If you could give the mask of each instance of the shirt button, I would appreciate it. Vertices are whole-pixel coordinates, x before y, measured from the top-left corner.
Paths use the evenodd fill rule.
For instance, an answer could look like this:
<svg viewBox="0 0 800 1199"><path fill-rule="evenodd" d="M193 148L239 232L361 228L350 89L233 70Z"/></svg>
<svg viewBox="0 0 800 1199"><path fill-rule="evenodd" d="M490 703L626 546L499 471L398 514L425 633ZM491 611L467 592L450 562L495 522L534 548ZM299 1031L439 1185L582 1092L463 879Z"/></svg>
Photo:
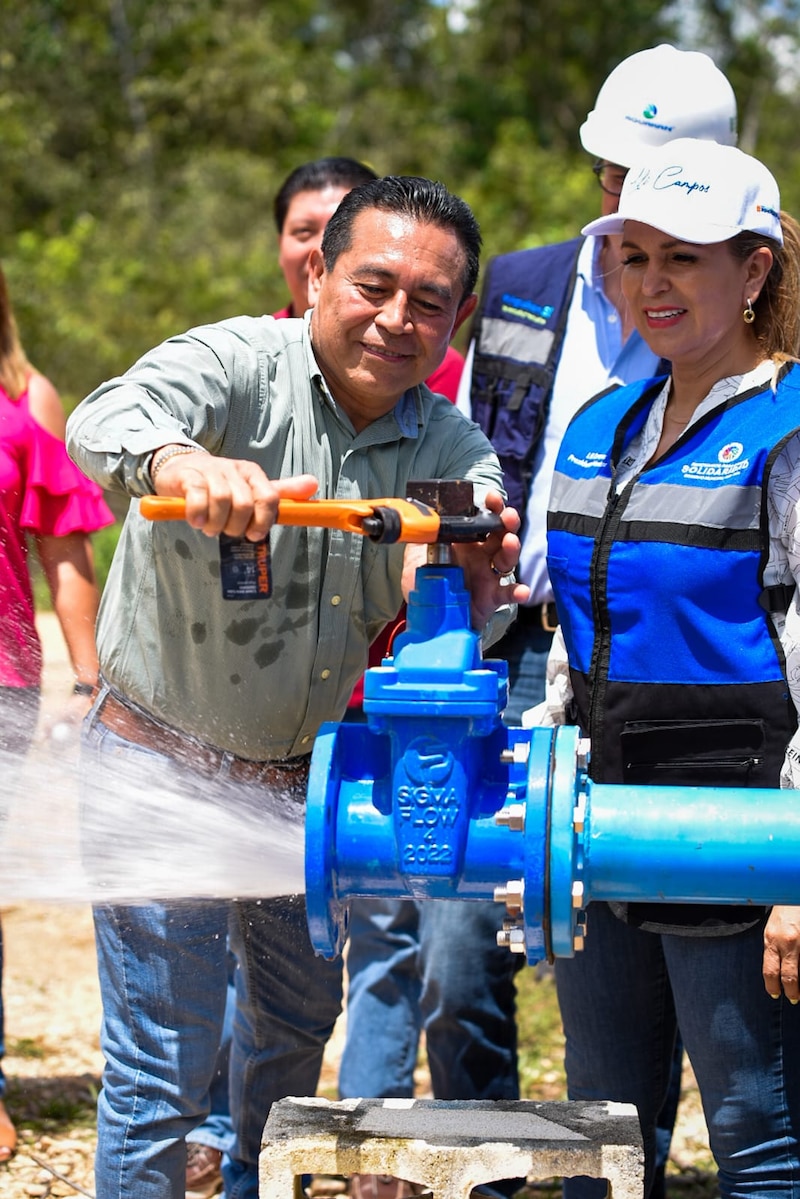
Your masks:
<svg viewBox="0 0 800 1199"><path fill-rule="evenodd" d="M312 738L308 735L306 735L301 738L301 744L306 744Z"/></svg>
<svg viewBox="0 0 800 1199"><path fill-rule="evenodd" d="M341 602L341 596L337 595L332 596L330 601L333 606L338 606Z"/></svg>
<svg viewBox="0 0 800 1199"><path fill-rule="evenodd" d="M325 680L329 678L331 673L330 669L322 669L321 675L321 679Z"/></svg>

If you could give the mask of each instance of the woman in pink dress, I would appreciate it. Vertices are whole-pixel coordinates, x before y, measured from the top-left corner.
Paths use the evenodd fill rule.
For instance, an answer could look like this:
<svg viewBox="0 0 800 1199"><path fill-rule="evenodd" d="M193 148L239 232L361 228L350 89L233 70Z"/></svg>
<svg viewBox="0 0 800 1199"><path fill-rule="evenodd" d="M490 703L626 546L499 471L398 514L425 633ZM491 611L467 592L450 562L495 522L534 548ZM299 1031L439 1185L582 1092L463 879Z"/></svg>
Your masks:
<svg viewBox="0 0 800 1199"><path fill-rule="evenodd" d="M35 545L64 636L75 675L74 692L67 704L64 720L77 725L88 708L97 673L94 627L99 598L89 534L115 521L97 485L86 479L67 456L64 444L65 416L58 393L50 382L31 366L19 341L4 276L0 268L0 766L7 786L9 766L24 755L33 739L39 712L42 654L34 618L34 604L28 557L31 545ZM16 1132L3 1102L6 1085L0 1064L0 1163L10 1158L16 1146ZM0 991L0 1061L4 1051L2 995ZM0 987L2 982L2 934L0 930Z"/></svg>

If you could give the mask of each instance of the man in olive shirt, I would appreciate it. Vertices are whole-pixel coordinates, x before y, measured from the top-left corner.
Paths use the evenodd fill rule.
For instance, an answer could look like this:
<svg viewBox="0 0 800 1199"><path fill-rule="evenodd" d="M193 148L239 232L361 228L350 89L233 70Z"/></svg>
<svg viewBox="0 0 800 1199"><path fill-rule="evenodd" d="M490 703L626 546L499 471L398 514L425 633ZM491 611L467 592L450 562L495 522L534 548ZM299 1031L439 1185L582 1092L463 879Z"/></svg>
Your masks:
<svg viewBox="0 0 800 1199"><path fill-rule="evenodd" d="M85 755L120 772L129 760L152 765L151 785L189 786L198 773L259 794L265 786L302 798L307 758L321 722L341 717L372 640L396 612L424 554L422 547L383 546L344 531L274 526L279 498L403 496L411 478L464 477L474 480L479 501L502 516L505 533L456 551L472 595L473 624L489 640L503 631L510 603L525 602L527 588L500 583L518 559L517 514L503 505L498 462L482 433L421 383L442 360L454 329L474 311L480 235L468 206L429 180L386 178L355 189L341 202L310 265L316 305L302 321L244 317L193 330L145 355L126 375L102 385L80 405L68 423L69 451L87 474L105 486L139 497L153 492L186 500L187 524L149 524L132 505L105 590L97 629L102 678L85 735ZM97 1199L184 1199L186 1133L202 1120L222 1015L227 977L225 931L238 958L239 1007L232 1051L231 1097L237 1144L225 1168L227 1192L239 1199L256 1199L259 1140L271 1102L288 1094L314 1094L323 1052L341 1004L341 966L313 956L301 896L250 902L95 907L106 1070L98 1108ZM218 534L260 541L271 528L272 597L264 602L221 598Z"/></svg>

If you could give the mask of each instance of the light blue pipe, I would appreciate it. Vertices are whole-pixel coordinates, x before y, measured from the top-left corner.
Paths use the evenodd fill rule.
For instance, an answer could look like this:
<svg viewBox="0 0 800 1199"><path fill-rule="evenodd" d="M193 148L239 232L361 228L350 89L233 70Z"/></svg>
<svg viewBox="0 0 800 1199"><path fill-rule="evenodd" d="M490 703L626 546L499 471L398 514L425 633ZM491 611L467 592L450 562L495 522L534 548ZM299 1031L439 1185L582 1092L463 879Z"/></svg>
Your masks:
<svg viewBox="0 0 800 1199"><path fill-rule="evenodd" d="M614 786L593 784L586 776L586 746L574 727L529 730L504 727L501 718L507 695L506 663L482 660L478 636L469 628L469 600L459 567L440 565L421 568L409 606L408 629L398 640L394 657L366 674L365 693L366 724L325 724L312 754L306 822L306 879L309 928L316 951L328 957L341 953L346 937L349 902L353 895L476 900L494 898L506 904L509 918L499 940L534 963L545 957L570 956L583 945L587 905L593 900L751 904L800 903L800 797L797 792L759 789Z"/></svg>
<svg viewBox="0 0 800 1199"><path fill-rule="evenodd" d="M793 791L723 788L682 789L665 787L633 788L622 786L590 786L586 831L583 841L584 869L591 898L645 901L752 903L758 905L797 903L800 893L800 795Z"/></svg>

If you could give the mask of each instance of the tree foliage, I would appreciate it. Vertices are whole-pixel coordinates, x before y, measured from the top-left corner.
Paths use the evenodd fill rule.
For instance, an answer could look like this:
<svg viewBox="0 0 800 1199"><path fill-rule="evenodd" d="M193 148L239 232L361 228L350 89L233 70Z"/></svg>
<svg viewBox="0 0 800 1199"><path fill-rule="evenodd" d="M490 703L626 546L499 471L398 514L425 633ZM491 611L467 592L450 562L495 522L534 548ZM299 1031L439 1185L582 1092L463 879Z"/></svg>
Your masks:
<svg viewBox="0 0 800 1199"><path fill-rule="evenodd" d="M380 172L427 174L442 179L472 204L483 227L487 254L570 235L597 211L597 191L576 133L607 72L628 53L663 40L709 51L729 74L739 99L745 148L763 155L782 183L785 206L800 212L800 158L793 135L800 106L797 75L798 3L703 1L691 13L650 0L564 0L557 6L522 0L169 0L0 0L0 168L5 202L0 208L0 250L28 352L73 404L99 381L125 369L147 347L176 330L243 311L269 311L286 301L275 258L271 200L284 176L301 161L326 153L360 156Z"/></svg>

